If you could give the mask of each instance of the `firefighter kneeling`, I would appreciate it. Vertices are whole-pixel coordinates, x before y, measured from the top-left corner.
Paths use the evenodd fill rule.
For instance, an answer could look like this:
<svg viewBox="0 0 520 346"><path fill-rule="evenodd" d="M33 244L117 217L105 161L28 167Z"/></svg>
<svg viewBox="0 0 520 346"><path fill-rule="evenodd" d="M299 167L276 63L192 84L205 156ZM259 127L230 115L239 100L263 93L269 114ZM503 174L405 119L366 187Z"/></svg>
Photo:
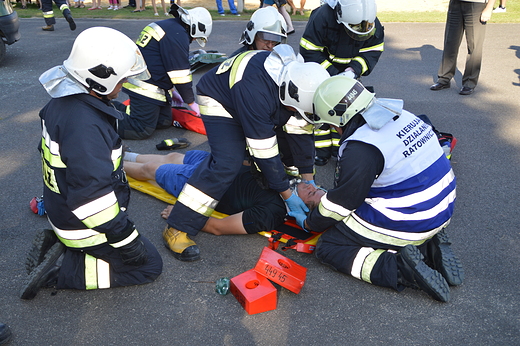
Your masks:
<svg viewBox="0 0 520 346"><path fill-rule="evenodd" d="M456 194L456 180L449 161L445 156L432 128L414 115L403 109L403 100L376 98L358 82L346 76L334 76L322 83L314 95L315 123L327 123L336 126L342 131L336 172L335 187L322 197L319 206L310 212L305 222L306 228L315 231L326 231L320 238L315 253L318 259L339 271L376 285L393 288L400 291L407 287L420 288L436 300L448 301L450 297L449 285L455 286L462 284L464 275L460 261L453 253L445 228L449 224L453 211ZM414 133L414 139L411 143L403 141L406 133Z"/></svg>
<svg viewBox="0 0 520 346"><path fill-rule="evenodd" d="M21 292L21 299L33 299L41 287L55 287L59 289L99 289L148 283L154 281L162 272L162 260L156 249L145 237L141 236L126 213L130 195L130 191L123 168L122 151L122 142L116 131L116 121L123 117L109 102L116 98L127 78L142 79L150 78L145 62L134 42L119 31L103 27L93 27L82 32L76 39L69 57L64 63L49 70L40 77L40 81L52 99L40 112L42 132L39 148L42 160L45 207L52 230L44 230L37 234L27 259L26 266L29 276Z"/></svg>

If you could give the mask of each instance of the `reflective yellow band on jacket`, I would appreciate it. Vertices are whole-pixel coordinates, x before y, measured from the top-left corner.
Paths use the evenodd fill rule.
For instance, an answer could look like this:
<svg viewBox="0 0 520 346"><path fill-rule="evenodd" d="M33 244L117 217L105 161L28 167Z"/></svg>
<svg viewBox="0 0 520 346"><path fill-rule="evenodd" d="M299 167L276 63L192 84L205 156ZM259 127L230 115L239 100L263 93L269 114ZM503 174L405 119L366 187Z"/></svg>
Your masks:
<svg viewBox="0 0 520 346"><path fill-rule="evenodd" d="M265 139L256 139L246 138L246 142L249 148L251 155L256 158L265 159L273 158L279 154L278 146L276 136Z"/></svg>
<svg viewBox="0 0 520 346"><path fill-rule="evenodd" d="M137 238L139 235L138 231L135 228L134 231L127 237L121 241L120 241L116 243L111 243L110 245L115 248L118 248L127 245Z"/></svg>
<svg viewBox="0 0 520 346"><path fill-rule="evenodd" d="M232 118L232 115L226 111L224 107L217 101L212 98L205 96L198 95L197 98L199 105L200 113L209 116L217 116L229 118Z"/></svg>
<svg viewBox="0 0 520 346"><path fill-rule="evenodd" d="M155 23L151 23L142 30L139 37L136 41L136 44L141 47L145 47L150 41L153 37L156 41L160 41L165 35L164 31L160 26Z"/></svg>
<svg viewBox="0 0 520 346"><path fill-rule="evenodd" d="M299 119L294 116L291 116L283 128L285 133L292 134L313 134L314 130L314 125L307 122L305 119L301 118Z"/></svg>
<svg viewBox="0 0 520 346"><path fill-rule="evenodd" d="M371 51L379 51L383 52L384 50L384 42L381 43L373 46L367 47L365 47L359 50L360 53L363 53Z"/></svg>
<svg viewBox="0 0 520 346"><path fill-rule="evenodd" d="M340 58L333 55L330 55L329 58L332 62L340 64L347 64L349 63L354 59L350 58Z"/></svg>
<svg viewBox="0 0 520 346"><path fill-rule="evenodd" d="M58 143L52 140L46 128L46 124L44 120L42 122L42 136L41 147L43 152L43 156L49 163L52 167L59 168L66 168L66 165L62 162L60 152L60 147Z"/></svg>
<svg viewBox="0 0 520 346"><path fill-rule="evenodd" d="M79 207L72 211L76 217L82 221L88 228L93 228L109 221L116 217L120 210L116 195L112 190L111 192L86 204Z"/></svg>
<svg viewBox="0 0 520 346"><path fill-rule="evenodd" d="M324 47L323 46L319 46L314 44L308 40L302 37L300 41L300 46L307 50L314 51L323 51L324 49Z"/></svg>
<svg viewBox="0 0 520 346"><path fill-rule="evenodd" d="M323 68L327 69L328 68L333 64L327 60L326 60L324 61L320 64Z"/></svg>
<svg viewBox="0 0 520 346"><path fill-rule="evenodd" d="M242 79L245 70L250 59L254 57L258 53L262 51L248 51L241 54L234 60L231 70L229 80L229 87L230 89L237 83Z"/></svg>
<svg viewBox="0 0 520 346"><path fill-rule="evenodd" d="M113 163L113 171L117 170L119 167L121 163L122 155L122 146L121 146L117 149L112 150L111 155L111 159Z"/></svg>
<svg viewBox="0 0 520 346"><path fill-rule="evenodd" d="M442 225L432 230L418 233L397 231L386 229L372 225L360 218L355 213L342 220L351 230L364 237L381 243L402 247L410 244L418 246L422 244L433 236L449 224L449 220Z"/></svg>
<svg viewBox="0 0 520 346"><path fill-rule="evenodd" d="M105 234L96 231L92 229L62 230L56 227L49 219L49 223L62 243L68 247L75 248L84 248L98 245L108 242Z"/></svg>
<svg viewBox="0 0 520 346"><path fill-rule="evenodd" d="M188 184L185 184L176 202L180 202L189 208L198 213L207 217L209 217L213 212L219 201L214 199L208 195Z"/></svg>
<svg viewBox="0 0 520 346"><path fill-rule="evenodd" d="M46 186L52 191L58 194L61 194L56 178L54 169L48 165L46 160L45 160L42 155L42 172L43 180Z"/></svg>
<svg viewBox="0 0 520 346"><path fill-rule="evenodd" d="M110 288L110 265L105 261L96 258L88 254L85 254L85 286L86 290L99 289Z"/></svg>
<svg viewBox="0 0 520 346"><path fill-rule="evenodd" d="M352 211L345 208L328 200L327 196L327 192L325 195L321 197L318 209L319 212L322 216L332 218L337 221L340 221L350 215Z"/></svg>
<svg viewBox="0 0 520 346"><path fill-rule="evenodd" d="M316 136L320 136L329 135L331 133L330 128L326 130L323 130L318 128L314 130L314 135Z"/></svg>
<svg viewBox="0 0 520 346"><path fill-rule="evenodd" d="M155 100L166 102L167 101L164 90L152 84L142 81L131 78L129 78L127 83L124 83L123 86L124 88L129 89L128 90Z"/></svg>
<svg viewBox="0 0 520 346"><path fill-rule="evenodd" d="M367 71L368 71L368 66L365 60L365 59L362 58L358 56L352 59L353 60L357 62L362 66L362 70L361 75Z"/></svg>
<svg viewBox="0 0 520 346"><path fill-rule="evenodd" d="M167 73L169 77L173 84L185 84L191 82L192 82L192 76L191 72L188 68L187 70L182 70L170 71Z"/></svg>

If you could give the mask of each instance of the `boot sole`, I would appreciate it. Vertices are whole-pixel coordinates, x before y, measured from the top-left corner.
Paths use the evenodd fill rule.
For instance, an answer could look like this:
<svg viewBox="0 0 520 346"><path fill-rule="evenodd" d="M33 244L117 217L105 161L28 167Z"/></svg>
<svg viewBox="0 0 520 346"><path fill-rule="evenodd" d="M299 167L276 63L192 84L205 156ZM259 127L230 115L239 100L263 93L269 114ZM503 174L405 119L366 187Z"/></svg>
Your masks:
<svg viewBox="0 0 520 346"><path fill-rule="evenodd" d="M440 259L438 256L435 260L435 265L437 270L441 273L450 286L457 286L462 284L464 280L464 271L460 260L453 252L450 245L451 243L448 236L444 231L437 233L433 240L434 244L439 248L440 252Z"/></svg>
<svg viewBox="0 0 520 346"><path fill-rule="evenodd" d="M36 267L42 263L48 250L55 244L58 240L53 230L45 229L38 232L33 240L31 249L28 253L25 264L27 274L30 274Z"/></svg>
<svg viewBox="0 0 520 346"><path fill-rule="evenodd" d="M46 254L44 259L42 263L32 271L25 285L20 292L20 298L23 299L29 300L34 298L47 279L45 275L56 263L59 257L64 253L65 247L61 242L57 242L59 243L54 244Z"/></svg>
<svg viewBox="0 0 520 346"><path fill-rule="evenodd" d="M186 262L191 262L196 261L200 259L200 253L199 249L197 245L193 245L188 247L184 249L182 253L178 253L172 250L171 249L168 243L163 239L163 242L165 246L173 255L175 259Z"/></svg>
<svg viewBox="0 0 520 346"><path fill-rule="evenodd" d="M442 275L425 264L423 260L423 256L417 247L408 245L401 250L401 256L414 271L415 273L414 278L418 286L436 300L446 302L450 300L450 293L448 284Z"/></svg>

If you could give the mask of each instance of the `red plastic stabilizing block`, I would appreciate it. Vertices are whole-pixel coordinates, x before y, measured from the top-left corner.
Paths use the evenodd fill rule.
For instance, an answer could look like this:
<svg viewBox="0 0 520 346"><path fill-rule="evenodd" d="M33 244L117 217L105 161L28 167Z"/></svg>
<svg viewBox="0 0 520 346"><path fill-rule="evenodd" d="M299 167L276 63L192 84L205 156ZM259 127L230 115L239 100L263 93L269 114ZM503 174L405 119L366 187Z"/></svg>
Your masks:
<svg viewBox="0 0 520 346"><path fill-rule="evenodd" d="M230 280L230 291L246 311L249 314L255 314L276 309L277 299L277 290L268 279L251 269L235 277Z"/></svg>
<svg viewBox="0 0 520 346"><path fill-rule="evenodd" d="M267 247L264 247L260 257L254 269L258 273L268 278L268 279L297 294L299 293L305 282L307 269L286 257Z"/></svg>

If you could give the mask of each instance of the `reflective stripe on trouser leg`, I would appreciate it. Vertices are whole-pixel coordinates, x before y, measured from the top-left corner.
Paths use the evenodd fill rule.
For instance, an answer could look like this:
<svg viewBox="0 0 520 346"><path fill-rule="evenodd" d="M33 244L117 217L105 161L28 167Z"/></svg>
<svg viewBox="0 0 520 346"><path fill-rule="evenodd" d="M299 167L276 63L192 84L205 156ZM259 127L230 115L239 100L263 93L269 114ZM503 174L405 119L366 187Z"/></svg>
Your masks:
<svg viewBox="0 0 520 346"><path fill-rule="evenodd" d="M110 267L108 263L100 259L98 259L90 255L85 254L85 289L88 290L97 289L110 288Z"/></svg>
<svg viewBox="0 0 520 346"><path fill-rule="evenodd" d="M366 247L362 247L358 252L353 262L351 270L351 275L363 281L371 283L370 276L372 270L380 255L386 251L382 249L375 250L372 248Z"/></svg>

